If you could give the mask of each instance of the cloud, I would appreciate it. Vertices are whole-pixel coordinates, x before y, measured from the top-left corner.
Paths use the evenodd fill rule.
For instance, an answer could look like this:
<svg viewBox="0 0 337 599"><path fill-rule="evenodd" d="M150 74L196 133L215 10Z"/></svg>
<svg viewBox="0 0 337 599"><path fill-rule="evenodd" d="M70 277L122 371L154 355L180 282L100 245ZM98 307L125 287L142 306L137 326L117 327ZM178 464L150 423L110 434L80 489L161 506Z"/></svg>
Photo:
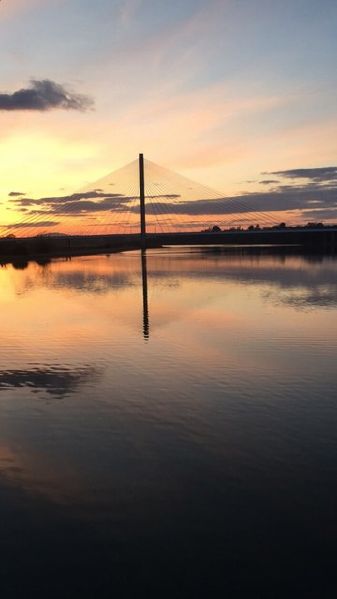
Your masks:
<svg viewBox="0 0 337 599"><path fill-rule="evenodd" d="M67 196L46 197L38 199L34 199L22 197L17 197L11 200L11 203L15 205L15 209L23 210L23 208L30 207L30 214L35 215L44 215L53 214L74 216L85 215L98 212L130 212L129 203L134 201L139 196L125 196L122 194L107 194L96 189L91 191L75 193ZM146 196L148 201L162 199L174 200L180 197L178 194L163 194L159 195ZM135 212L139 211L138 205Z"/></svg>
<svg viewBox="0 0 337 599"><path fill-rule="evenodd" d="M272 212L279 212L300 211L304 218L308 210L308 216L312 217L318 211L324 211L325 219L334 216L330 209L337 208L337 186L326 188L318 186L286 186L270 192L250 193L236 196L208 199L200 199L192 201L165 202L164 206L166 215L173 214L188 216L221 216L254 213L261 213L265 217L269 212L272 220ZM148 214L156 215L163 204L159 202L152 202L145 207ZM125 208L133 213L138 211L138 206Z"/></svg>
<svg viewBox="0 0 337 599"><path fill-rule="evenodd" d="M61 206L54 205L52 209L53 214L73 215L84 214L90 214L96 212L104 212L109 210L113 207L118 211L128 211L127 207L123 207L120 202L116 202L116 198L107 198L106 201L99 202L95 202L90 200L78 201L71 202ZM35 213L40 213L42 214L46 212L40 211L32 211ZM127 199L123 201L129 201L129 198L125 198Z"/></svg>
<svg viewBox="0 0 337 599"><path fill-rule="evenodd" d="M249 216L248 221L254 217L266 224L272 224L282 219L289 224L309 220L331 220L336 218L337 204L337 183L332 182L322 185L321 180L310 180L306 183L297 185L291 181L285 185L278 184L269 191L246 193L236 196L220 197L210 196L210 199L202 195L193 200L178 193L146 195L146 211L148 215L166 220L172 215L180 215L183 222L187 217L204 218L217 217L223 221L228 217L236 218ZM14 197L10 200L12 207L16 210L28 207L28 215L41 218L44 224L56 217L79 217L94 218L95 213L139 214L139 203L137 197L101 191L101 186L94 189L68 195L34 199L23 197ZM264 184L279 182L273 179L266 179ZM331 167L326 167L325 174L329 171L331 177ZM306 171L309 169L296 169L296 172ZM315 171L323 169L310 169L310 171ZM173 188L172 192L180 190ZM323 176L322 171L319 176Z"/></svg>
<svg viewBox="0 0 337 599"><path fill-rule="evenodd" d="M337 186L327 188L311 184L302 186L282 186L270 192L252 193L242 194L238 196L191 200L178 199L180 194L173 194L153 196L147 196L146 211L148 215L167 217L171 215L192 216L224 216L260 213L265 217L269 212L272 220L272 213L295 211L304 218L311 219L331 218L335 216L333 211L337 206ZM36 199L18 198L11 200L16 206L25 207L30 206L30 215L41 215L45 224L47 216L60 215L73 217L92 214L100 212L139 213L139 206L132 203L135 198L116 194L107 196L102 192L90 191L66 196Z"/></svg>
<svg viewBox="0 0 337 599"><path fill-rule="evenodd" d="M19 224L9 224L2 227L3 228L9 229L28 228L34 228L36 227L41 228L52 227L61 224L57 221L40 221L38 222L34 222L33 224L28 222L23 222L18 225Z"/></svg>
<svg viewBox="0 0 337 599"><path fill-rule="evenodd" d="M29 0L29 2L26 0L2 0L1 5L0 20L5 19L13 17L22 16L22 14L33 11L42 6L42 7L47 4L60 4L60 2L64 2L66 0Z"/></svg>
<svg viewBox="0 0 337 599"><path fill-rule="evenodd" d="M10 201L21 206L26 206L38 204L39 205L45 205L47 206L65 204L70 203L76 201L97 199L101 198L105 201L113 200L116 201L129 200L130 198L125 197L120 194L107 194L103 192L96 190L92 190L93 191L75 193L70 195L65 196L45 197L37 199L25 198L21 198L12 200Z"/></svg>
<svg viewBox="0 0 337 599"><path fill-rule="evenodd" d="M137 14L142 4L142 0L121 0L118 7L119 19L123 26L129 26Z"/></svg>
<svg viewBox="0 0 337 599"><path fill-rule="evenodd" d="M10 94L6 93L0 94L0 110L5 111L16 111L20 110L41 111L46 111L54 109L58 109L84 111L93 107L93 101L90 97L68 91L65 87L50 80L32 80L29 87L21 89Z"/></svg>
<svg viewBox="0 0 337 599"><path fill-rule="evenodd" d="M279 183L279 180L271 179L267 179L259 181L260 184L266 185L275 184ZM253 181L249 181L247 182L251 182Z"/></svg>
<svg viewBox="0 0 337 599"><path fill-rule="evenodd" d="M303 210L302 214L308 221L313 220L317 222L319 221L323 221L332 219L337 222L337 206L333 208L321 209Z"/></svg>
<svg viewBox="0 0 337 599"><path fill-rule="evenodd" d="M292 179L296 179L303 178L308 179L312 181L318 182L333 181L337 180L337 166L330 166L332 167L309 168L305 168L293 169L281 171L270 172L262 173L265 174L274 175Z"/></svg>
<svg viewBox="0 0 337 599"><path fill-rule="evenodd" d="M27 195L23 192L17 192L13 191L8 194L11 197L15 197L24 196Z"/></svg>

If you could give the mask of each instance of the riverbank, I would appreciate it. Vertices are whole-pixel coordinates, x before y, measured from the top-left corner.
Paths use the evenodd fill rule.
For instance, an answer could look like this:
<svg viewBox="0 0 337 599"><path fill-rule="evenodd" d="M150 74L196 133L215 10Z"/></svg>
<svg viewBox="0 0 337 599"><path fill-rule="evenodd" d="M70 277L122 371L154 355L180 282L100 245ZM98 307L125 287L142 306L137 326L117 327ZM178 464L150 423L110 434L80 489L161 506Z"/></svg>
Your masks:
<svg viewBox="0 0 337 599"><path fill-rule="evenodd" d="M268 247L282 248L296 248L300 253L323 254L335 254L337 246L337 228L311 230L299 229L221 232L214 233L204 232L200 233L192 232L158 234L150 233L146 234L146 248L158 248L164 246L218 246L224 248L235 247ZM63 258L90 255L106 254L141 249L144 241L140 234L116 234L112 235L70 236L65 235L51 236L43 235L35 237L20 238L10 237L0 239L0 263L26 264L30 261L45 262L53 258Z"/></svg>

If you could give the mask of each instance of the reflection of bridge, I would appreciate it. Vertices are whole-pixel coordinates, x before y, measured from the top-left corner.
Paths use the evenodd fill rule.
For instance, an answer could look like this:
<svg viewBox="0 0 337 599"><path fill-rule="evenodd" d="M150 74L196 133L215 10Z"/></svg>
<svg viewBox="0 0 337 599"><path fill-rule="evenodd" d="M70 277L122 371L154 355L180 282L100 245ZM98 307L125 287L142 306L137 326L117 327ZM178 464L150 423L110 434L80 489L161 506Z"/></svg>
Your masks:
<svg viewBox="0 0 337 599"><path fill-rule="evenodd" d="M259 281L265 283L276 282L271 272L275 275L280 287L284 286L278 279L283 268L286 263L286 259L290 257L290 264L297 264L296 270L289 269L288 285L303 287L311 286L311 292L303 293L303 300L308 302L320 300L324 306L328 298L327 291L331 282L329 277L333 271L327 270L327 263L331 269L335 268L336 257L332 256L327 259L324 252L315 255L309 250L307 256L301 247L296 245L250 245L242 246L232 245L222 249L219 245L196 248L192 253L194 260L197 255L201 257L210 256L217 261L221 260L222 267L216 272L216 276L233 277L240 280L244 277L245 284ZM143 250L140 253L142 285L142 330L145 341L150 339L150 307L148 295L148 290L151 285L151 278L155 276L156 269L152 266L150 270L151 274L148 282L147 252ZM190 276L195 276L194 267L189 264L183 268L181 258L189 260L191 255L189 251L178 252L179 260L179 271ZM257 267L260 263L261 256L264 260L272 258L274 267L277 262L282 266L281 271L277 268L268 271L268 261L264 269ZM167 277L170 272L176 276L176 271L170 270L175 254L173 252L173 260L168 252L168 260L163 271ZM203 269L203 276L214 276L214 261L213 259L211 268ZM298 259L299 255L304 263L310 264L310 268L302 269L299 265ZM152 252L150 260L163 259L161 253ZM239 260L239 266L232 268L233 260ZM246 260L247 268L242 270L242 260ZM336 301L335 287L332 298ZM191 245L190 239L186 238L187 245ZM319 268L324 260L325 268ZM295 262L291 257L295 258Z"/></svg>

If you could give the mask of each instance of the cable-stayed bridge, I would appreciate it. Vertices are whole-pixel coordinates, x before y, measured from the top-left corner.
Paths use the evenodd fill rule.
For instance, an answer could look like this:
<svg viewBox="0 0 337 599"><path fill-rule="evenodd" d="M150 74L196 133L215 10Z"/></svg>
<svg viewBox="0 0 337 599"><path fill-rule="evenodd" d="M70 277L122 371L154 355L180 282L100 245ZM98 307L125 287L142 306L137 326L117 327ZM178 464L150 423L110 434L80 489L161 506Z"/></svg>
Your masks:
<svg viewBox="0 0 337 599"><path fill-rule="evenodd" d="M111 237L110 244L142 247L165 244L218 243L248 244L267 243L304 243L310 239L315 243L320 239L330 247L336 248L336 228L330 227L326 230L289 227L280 224L289 214L298 222L300 211L287 212L284 206L273 206L269 209L267 198L256 195L229 198L204 185L195 182L181 175L147 160L140 154L139 159L68 196L49 197L34 199L19 194L9 200L8 218L14 220L0 226L0 237L5 238L26 238L46 237L65 241L74 247L75 239L82 238L86 241Z"/></svg>

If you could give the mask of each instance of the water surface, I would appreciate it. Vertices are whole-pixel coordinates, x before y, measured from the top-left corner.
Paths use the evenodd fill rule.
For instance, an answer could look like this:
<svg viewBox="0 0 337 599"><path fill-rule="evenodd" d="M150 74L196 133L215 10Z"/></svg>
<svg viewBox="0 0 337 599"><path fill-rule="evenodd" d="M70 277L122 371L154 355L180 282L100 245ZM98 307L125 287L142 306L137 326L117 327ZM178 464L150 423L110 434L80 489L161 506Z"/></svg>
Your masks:
<svg viewBox="0 0 337 599"><path fill-rule="evenodd" d="M176 248L148 251L146 258L134 253L54 261L47 265L9 266L0 269L1 334L0 359L0 448L1 588L3 597L28 596L27 589L42 596L83 597L134 597L144 593L174 597L286 597L293 596L334 597L337 589L335 570L337 542L336 504L337 414L337 261L330 257L230 254L214 248Z"/></svg>

